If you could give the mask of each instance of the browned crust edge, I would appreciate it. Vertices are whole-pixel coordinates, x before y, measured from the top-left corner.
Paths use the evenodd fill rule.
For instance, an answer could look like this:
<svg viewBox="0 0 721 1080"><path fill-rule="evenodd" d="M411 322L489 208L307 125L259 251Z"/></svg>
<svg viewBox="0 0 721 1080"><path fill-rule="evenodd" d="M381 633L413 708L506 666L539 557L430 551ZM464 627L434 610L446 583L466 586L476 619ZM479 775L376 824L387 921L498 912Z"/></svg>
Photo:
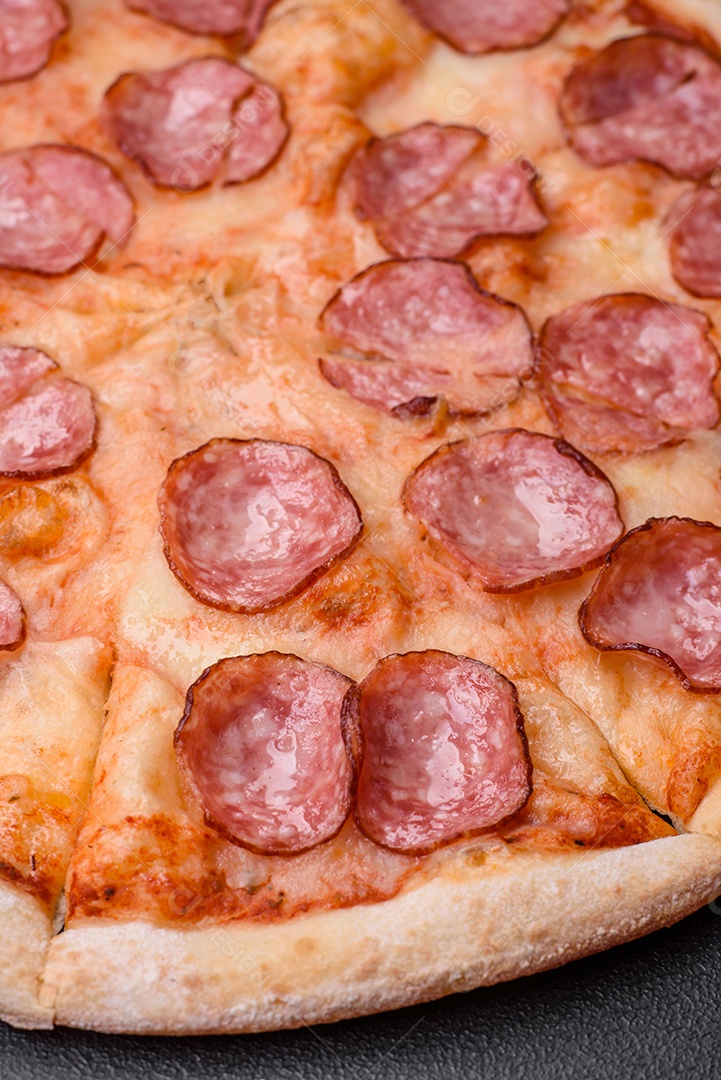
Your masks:
<svg viewBox="0 0 721 1080"><path fill-rule="evenodd" d="M708 902L721 888L721 842L710 837L684 834L610 851L575 851L550 857L528 853L492 857L481 864L458 860L444 873L407 887L392 900L299 917L271 928L250 924L207 925L185 930L160 928L147 923L93 919L78 921L53 940L39 1000L59 1024L110 1032L169 1034L176 1035L262 1031L333 1021L404 1006L555 967L667 926Z"/></svg>

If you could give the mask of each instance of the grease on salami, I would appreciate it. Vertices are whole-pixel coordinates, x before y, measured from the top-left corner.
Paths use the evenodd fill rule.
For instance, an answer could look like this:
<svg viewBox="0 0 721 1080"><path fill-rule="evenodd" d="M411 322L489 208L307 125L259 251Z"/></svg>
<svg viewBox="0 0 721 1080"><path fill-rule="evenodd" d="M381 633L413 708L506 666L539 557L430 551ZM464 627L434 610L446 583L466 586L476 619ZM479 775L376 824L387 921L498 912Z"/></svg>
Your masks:
<svg viewBox="0 0 721 1080"><path fill-rule="evenodd" d="M433 539L479 577L488 592L518 591L576 576L601 563L607 551L623 532L615 490L605 475L566 442L520 428L487 433L476 439L445 445L425 460L406 482L402 498L407 512L424 523Z"/></svg>
<svg viewBox="0 0 721 1080"><path fill-rule="evenodd" d="M478 54L490 51L514 49L534 45L550 34L570 9L570 0L466 0L401 0L410 12L423 24L459 51L470 54Z"/></svg>
<svg viewBox="0 0 721 1080"><path fill-rule="evenodd" d="M159 493L160 529L169 566L185 588L201 602L233 612L253 613L276 606L293 597L351 552L359 540L364 527L358 506L332 464L303 446L262 440L215 439L173 462Z"/></svg>
<svg viewBox="0 0 721 1080"><path fill-rule="evenodd" d="M371 221L380 242L393 255L447 257L457 255L483 235L531 235L543 229L549 222L537 202L532 183L535 170L524 171L516 164L495 164L487 160L487 140L476 128L426 123L383 139L374 139L356 156L348 172L358 216Z"/></svg>
<svg viewBox="0 0 721 1080"><path fill-rule="evenodd" d="M710 523L671 517L651 520L627 534L610 552L591 592L580 611L580 627L587 640L599 650L633 650L666 664L689 691L721 693L721 528Z"/></svg>
<svg viewBox="0 0 721 1080"><path fill-rule="evenodd" d="M92 396L88 388L66 378L51 376L58 371L57 363L40 350L6 344L0 346L0 475L30 479L35 479L69 471L77 466L93 448L96 428L96 417Z"/></svg>
<svg viewBox="0 0 721 1080"><path fill-rule="evenodd" d="M5 583L0 581L0 651L14 651L22 645L26 636L26 619L24 610L19 599L13 590Z"/></svg>
<svg viewBox="0 0 721 1080"><path fill-rule="evenodd" d="M645 451L683 439L690 429L713 427L719 419L719 406L712 387L719 359L708 337L710 322L704 313L639 294L613 294L574 305L547 321L541 334L536 364L536 375L545 404L556 427L570 442L599 453Z"/></svg>
<svg viewBox="0 0 721 1080"><path fill-rule="evenodd" d="M151 73L128 73L121 75L105 94L103 112L104 125L123 152L138 162L155 184L184 190L193 190L220 178L226 184L246 181L260 174L275 160L288 135L281 98L275 89L228 60L216 57L193 60L171 68Z"/></svg>
<svg viewBox="0 0 721 1080"><path fill-rule="evenodd" d="M671 270L678 283L689 292L701 297L721 297L721 194L712 187L701 187L684 193L676 202L670 212L668 220L671 228L668 239Z"/></svg>
<svg viewBox="0 0 721 1080"><path fill-rule="evenodd" d="M58 364L42 351L32 348L9 345L0 345L0 409L9 405L30 389L38 379L58 368Z"/></svg>
<svg viewBox="0 0 721 1080"><path fill-rule="evenodd" d="M243 46L248 48L258 35L268 11L276 0L125 0L126 5L132 10L144 13L194 34L210 34L224 36L241 35Z"/></svg>
<svg viewBox="0 0 721 1080"><path fill-rule="evenodd" d="M87 387L65 378L50 378L39 381L23 396L0 411L0 475L35 479L73 470L88 455L94 446L96 418L92 396Z"/></svg>
<svg viewBox="0 0 721 1080"><path fill-rule="evenodd" d="M134 214L132 201L125 187L106 162L90 152L71 146L41 145L0 155L0 266L49 274L63 273L95 254L105 237L120 246L133 225Z"/></svg>
<svg viewBox="0 0 721 1080"><path fill-rule="evenodd" d="M586 161L597 167L635 160L646 160L661 166L674 175L698 180L716 168L721 157L721 63L700 47L655 33L619 39L580 63L570 74L558 103L573 148Z"/></svg>
<svg viewBox="0 0 721 1080"><path fill-rule="evenodd" d="M26 78L36 73L46 65L49 59L53 43L67 29L68 23L65 12L57 0L0 0L0 83Z"/></svg>
<svg viewBox="0 0 721 1080"><path fill-rule="evenodd" d="M444 398L452 414L482 414L508 402L517 394L521 378L531 370L531 333L524 312L514 304L482 291L466 265L440 259L390 260L370 267L342 287L325 308L320 320L333 356L320 362L323 375L334 385L343 387L366 404L390 412L414 412L413 403L424 402L424 412L439 398Z"/></svg>
<svg viewBox="0 0 721 1080"><path fill-rule="evenodd" d="M297 854L330 839L338 833L350 813L353 771L341 730L341 706L352 681L331 668L277 652L227 658L208 668L188 691L184 713L175 737L177 757L203 806L207 820L233 842L262 854Z"/></svg>
<svg viewBox="0 0 721 1080"><path fill-rule="evenodd" d="M347 741L358 760L357 818L360 828L375 842L395 850L423 852L458 838L492 828L522 808L531 793L530 764L515 686L495 670L474 659L431 650L385 657L346 698L343 718Z"/></svg>

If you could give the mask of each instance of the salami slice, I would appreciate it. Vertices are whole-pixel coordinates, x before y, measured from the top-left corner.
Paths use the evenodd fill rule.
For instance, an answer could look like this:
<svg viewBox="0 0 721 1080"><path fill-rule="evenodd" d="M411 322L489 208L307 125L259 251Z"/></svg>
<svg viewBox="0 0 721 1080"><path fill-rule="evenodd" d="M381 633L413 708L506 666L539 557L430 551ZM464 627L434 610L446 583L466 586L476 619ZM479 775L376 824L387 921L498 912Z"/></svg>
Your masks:
<svg viewBox="0 0 721 1080"><path fill-rule="evenodd" d="M77 147L43 145L0 155L0 266L49 274L63 273L92 256L106 237L119 246L123 243L133 224L134 214L132 201L124 185L102 159Z"/></svg>
<svg viewBox="0 0 721 1080"><path fill-rule="evenodd" d="M10 345L0 345L0 410L16 401L21 395L28 391L39 378L58 368L56 362L40 350Z"/></svg>
<svg viewBox="0 0 721 1080"><path fill-rule="evenodd" d="M238 133L232 140L228 151L224 179L225 184L240 183L254 178L274 163L288 137L289 128L284 116L283 101L278 91L268 84L256 81L250 92L236 108L232 116L233 130Z"/></svg>
<svg viewBox="0 0 721 1080"><path fill-rule="evenodd" d="M721 194L711 187L702 187L684 193L675 203L669 215L669 223L674 223L668 236L670 262L673 275L681 286L695 295L705 297L721 297Z"/></svg>
<svg viewBox="0 0 721 1080"><path fill-rule="evenodd" d="M570 9L570 0L504 0L498 3L491 0L401 0L418 20L460 52L474 54L532 46L550 34Z"/></svg>
<svg viewBox="0 0 721 1080"><path fill-rule="evenodd" d="M421 397L431 403L443 396L452 414L483 414L512 399L531 366L531 332L522 309L480 289L467 265L444 260L419 259L415 260L392 260L371 266L342 287L325 308L320 319L332 352L350 354L353 364L349 366L339 357L321 363L321 371L334 385L343 386L362 401L387 411L399 411ZM358 361L359 352L369 359Z"/></svg>
<svg viewBox="0 0 721 1080"><path fill-rule="evenodd" d="M303 446L260 440L215 439L173 462L159 494L160 528L170 569L197 600L229 611L251 613L274 607L298 594L354 548L364 528L358 506L332 464Z"/></svg>
<svg viewBox="0 0 721 1080"><path fill-rule="evenodd" d="M383 139L373 139L358 155L349 169L349 180L354 190L356 212L362 219L370 219L381 244L392 254L405 257L422 256L449 257L461 253L479 237L491 235L533 235L547 226L548 220L538 204L533 188L534 169L523 171L515 164L494 165L486 159L487 140L477 129L458 126L443 127L429 122Z"/></svg>
<svg viewBox="0 0 721 1080"><path fill-rule="evenodd" d="M506 429L442 447L423 462L405 484L403 499L407 512L424 523L433 539L479 576L487 592L517 591L573 577L599 564L623 531L615 491L606 475L566 442L522 429Z"/></svg>
<svg viewBox="0 0 721 1080"><path fill-rule="evenodd" d="M718 43L710 32L697 23L689 20L690 10L672 12L668 3L663 0L660 9L657 5L657 0L627 0L624 12L625 17L633 24L649 31L655 31L676 39L701 45L713 54L718 52Z"/></svg>
<svg viewBox="0 0 721 1080"><path fill-rule="evenodd" d="M559 108L573 148L584 160L597 167L635 160L646 160L661 166L675 176L700 179L716 168L721 157L721 64L704 49L660 34L645 34L615 41L577 66L571 74L560 97Z"/></svg>
<svg viewBox="0 0 721 1080"><path fill-rule="evenodd" d="M14 651L22 645L26 636L26 619L24 610L19 599L13 590L5 582L0 582L0 651Z"/></svg>
<svg viewBox="0 0 721 1080"><path fill-rule="evenodd" d="M47 64L54 41L67 29L68 23L65 11L56 0L0 0L0 83L26 78L35 74Z"/></svg>
<svg viewBox="0 0 721 1080"><path fill-rule="evenodd" d="M347 740L359 760L357 795L357 818L360 828L375 842L398 851L423 852L458 838L492 828L522 808L531 793L531 768L515 686L498 672L479 661L434 650L385 657L346 699L343 717Z"/></svg>
<svg viewBox="0 0 721 1080"><path fill-rule="evenodd" d="M331 668L277 652L227 658L208 668L188 691L184 714L174 738L178 759L204 809L207 821L232 841L261 854L296 854L329 840L338 833L350 813L353 771L341 730L341 706L352 681Z"/></svg>
<svg viewBox="0 0 721 1080"><path fill-rule="evenodd" d="M258 175L275 160L288 135L280 94L233 62L220 58L202 58L154 73L128 73L121 75L105 94L103 112L105 126L122 151L138 162L156 185L192 191L221 177L225 183L242 182Z"/></svg>
<svg viewBox="0 0 721 1080"><path fill-rule="evenodd" d="M68 471L77 467L93 448L96 428L96 418L92 396L88 388L66 378L50 378L37 383L21 398L0 411L0 475L34 479Z"/></svg>
<svg viewBox="0 0 721 1080"><path fill-rule="evenodd" d="M612 549L590 595L580 609L580 627L586 639L599 650L633 650L666 664L689 691L721 693L721 528L710 523L671 517L651 520L630 532Z"/></svg>
<svg viewBox="0 0 721 1080"><path fill-rule="evenodd" d="M208 34L226 36L241 35L243 46L248 48L258 35L267 13L276 0L125 0L127 6L132 10L144 13L194 34Z"/></svg>
<svg viewBox="0 0 721 1080"><path fill-rule="evenodd" d="M614 294L574 305L548 320L541 334L535 372L549 413L558 430L573 443L599 453L644 451L682 440L690 429L714 427L719 418L718 402L712 388L719 359L707 335L711 325L704 313L639 294Z"/></svg>

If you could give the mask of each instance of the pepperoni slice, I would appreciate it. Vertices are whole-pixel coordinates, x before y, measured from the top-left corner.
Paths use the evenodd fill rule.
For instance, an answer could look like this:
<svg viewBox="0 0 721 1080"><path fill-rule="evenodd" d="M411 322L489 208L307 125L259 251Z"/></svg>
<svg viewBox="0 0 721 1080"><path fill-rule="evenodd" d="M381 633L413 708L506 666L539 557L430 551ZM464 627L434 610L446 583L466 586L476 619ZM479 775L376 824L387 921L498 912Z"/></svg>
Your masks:
<svg viewBox="0 0 721 1080"><path fill-rule="evenodd" d="M298 594L354 548L364 527L358 506L332 464L303 446L262 440L215 439L173 462L159 493L160 528L170 569L197 600L229 611L251 613L274 607Z"/></svg>
<svg viewBox="0 0 721 1080"><path fill-rule="evenodd" d="M0 348L0 409L4 408L30 389L39 378L58 368L58 364L43 352L35 349L3 344Z"/></svg>
<svg viewBox="0 0 721 1080"><path fill-rule="evenodd" d="M671 517L651 520L630 532L612 549L590 595L580 609L580 627L586 639L599 650L634 650L665 663L688 691L721 693L721 528L710 523Z"/></svg>
<svg viewBox="0 0 721 1080"><path fill-rule="evenodd" d="M19 152L31 169L34 181L42 184L49 192L69 205L81 205L88 220L115 244L121 245L133 225L134 213L132 201L126 188L108 164L99 156L76 147L45 145ZM50 208L44 206L43 211L48 212Z"/></svg>
<svg viewBox="0 0 721 1080"><path fill-rule="evenodd" d="M479 415L508 402L517 394L521 379L531 367L531 334L525 315L517 306L481 290L467 265L441 259L389 260L366 269L339 290L321 314L321 325L328 336L331 350L352 352L352 364L338 358L321 362L321 370L332 384L343 387L373 407L396 412L424 397L428 406L442 396L453 414ZM364 354L368 359L359 361L356 354Z"/></svg>
<svg viewBox="0 0 721 1080"><path fill-rule="evenodd" d="M391 849L420 853L458 838L492 828L522 808L531 793L531 768L516 689L508 680L492 668L474 659L431 650L385 657L346 698L343 717L347 741L358 761L357 818L360 828L375 842Z"/></svg>
<svg viewBox="0 0 721 1080"><path fill-rule="evenodd" d="M670 13L659 10L654 6L654 0L647 3L643 0L626 0L625 8L623 14L634 25L649 30L659 31L671 37L692 42L697 42L702 40L701 36L704 32L697 26L676 20L670 17ZM706 35L709 41L713 41L710 35Z"/></svg>
<svg viewBox="0 0 721 1080"><path fill-rule="evenodd" d="M26 619L24 610L19 599L13 590L5 582L0 582L0 651L14 651L22 645L26 636Z"/></svg>
<svg viewBox="0 0 721 1080"><path fill-rule="evenodd" d="M220 58L205 58L187 62L175 67L147 74L122 74L104 95L103 116L106 127L123 152L138 162L156 185L187 191L206 185L221 176L225 183L242 182L258 175L275 160L288 135L280 94L233 62Z"/></svg>
<svg viewBox="0 0 721 1080"><path fill-rule="evenodd" d="M170 23L191 33L227 36L241 35L244 48L251 46L262 26L265 16L276 0L125 0L126 5L132 10L148 14L162 21Z"/></svg>
<svg viewBox="0 0 721 1080"><path fill-rule="evenodd" d="M641 294L615 294L574 305L548 320L542 331L536 364L536 375L551 418L560 432L573 443L600 453L645 451L682 440L690 429L714 427L719 418L718 402L712 389L719 358L708 338L709 320L701 311L660 301Z"/></svg>
<svg viewBox="0 0 721 1080"><path fill-rule="evenodd" d="M718 52L718 43L710 32L698 24L689 20L690 11L684 12L678 10L672 14L667 3L662 2L662 6L667 10L660 10L656 5L656 0L651 0L647 3L642 0L627 0L624 14L631 23L647 30L659 32L676 39L702 45L713 54Z"/></svg>
<svg viewBox="0 0 721 1080"><path fill-rule="evenodd" d="M479 575L487 592L517 591L576 576L601 563L607 551L623 531L614 488L601 471L567 442L520 429L510 429L443 446L424 461L405 483L403 499L407 512L424 523L435 541Z"/></svg>
<svg viewBox="0 0 721 1080"><path fill-rule="evenodd" d="M570 0L470 0L402 0L403 4L424 25L459 51L468 54L478 54L490 51L514 49L534 45L550 34L570 9Z"/></svg>
<svg viewBox="0 0 721 1080"><path fill-rule="evenodd" d="M672 274L681 286L695 295L706 297L721 297L721 194L711 187L703 187L686 192L676 202L669 213L669 222L674 222L669 235L669 250Z"/></svg>
<svg viewBox="0 0 721 1080"><path fill-rule="evenodd" d="M125 187L105 162L94 154L74 147L47 144L0 155L0 266L51 274L63 273L92 256L106 237L118 245L122 244L133 223L134 215L132 201Z"/></svg>
<svg viewBox="0 0 721 1080"><path fill-rule="evenodd" d="M477 129L458 126L443 127L429 122L400 133L383 139L373 139L358 155L349 169L349 179L355 190L356 213L363 219L370 219L381 244L394 255L447 257L457 255L483 235L533 235L549 224L537 201L532 187L533 170L526 174L515 164L494 165L485 160L487 141Z"/></svg>
<svg viewBox="0 0 721 1080"><path fill-rule="evenodd" d="M92 396L88 388L66 378L52 378L38 383L22 398L0 411L0 475L35 479L68 471L75 468L90 452L94 445L96 419Z"/></svg>
<svg viewBox="0 0 721 1080"><path fill-rule="evenodd" d="M639 159L660 165L675 176L699 179L716 168L721 157L721 64L703 49L656 33L619 39L577 66L572 72L559 99L560 113L575 151L586 161L597 167Z"/></svg>
<svg viewBox="0 0 721 1080"><path fill-rule="evenodd" d="M65 12L57 0L0 0L0 83L26 78L36 73L47 64L54 41L67 29L68 23Z"/></svg>
<svg viewBox="0 0 721 1080"><path fill-rule="evenodd" d="M40 350L4 344L0 349L0 475L34 479L64 472L76 467L94 446L96 419L92 397L88 388L65 378L44 378L59 369L57 363Z"/></svg>
<svg viewBox="0 0 721 1080"><path fill-rule="evenodd" d="M204 671L187 692L185 710L174 738L178 759L204 809L207 821L233 842L261 854L296 854L329 840L339 832L351 810L353 768L345 747L341 727L341 707L352 681L331 668L277 652L225 658Z"/></svg>

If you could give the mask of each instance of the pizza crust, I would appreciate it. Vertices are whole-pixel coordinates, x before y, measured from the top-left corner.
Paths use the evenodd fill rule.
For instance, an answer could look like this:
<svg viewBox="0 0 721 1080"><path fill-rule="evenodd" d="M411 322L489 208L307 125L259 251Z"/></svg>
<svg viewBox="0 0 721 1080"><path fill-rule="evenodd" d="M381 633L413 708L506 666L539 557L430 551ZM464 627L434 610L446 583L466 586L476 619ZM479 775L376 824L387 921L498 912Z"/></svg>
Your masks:
<svg viewBox="0 0 721 1080"><path fill-rule="evenodd" d="M2 960L0 967L0 1019L19 1027L44 1030L53 1026L53 1009L38 1001L39 982L52 934L52 924L46 909L34 897L6 882L0 882L0 923L3 935Z"/></svg>
<svg viewBox="0 0 721 1080"><path fill-rule="evenodd" d="M40 1002L58 1024L117 1033L189 1034L261 1031L336 1020L403 1006L557 966L671 924L711 899L721 888L721 842L709 837L682 835L621 849L546 855L523 853L487 858L480 868L468 857L434 879L407 889L388 902L308 915L270 926L242 923L200 925L191 929L166 929L146 923L92 919L78 923L52 941Z"/></svg>

